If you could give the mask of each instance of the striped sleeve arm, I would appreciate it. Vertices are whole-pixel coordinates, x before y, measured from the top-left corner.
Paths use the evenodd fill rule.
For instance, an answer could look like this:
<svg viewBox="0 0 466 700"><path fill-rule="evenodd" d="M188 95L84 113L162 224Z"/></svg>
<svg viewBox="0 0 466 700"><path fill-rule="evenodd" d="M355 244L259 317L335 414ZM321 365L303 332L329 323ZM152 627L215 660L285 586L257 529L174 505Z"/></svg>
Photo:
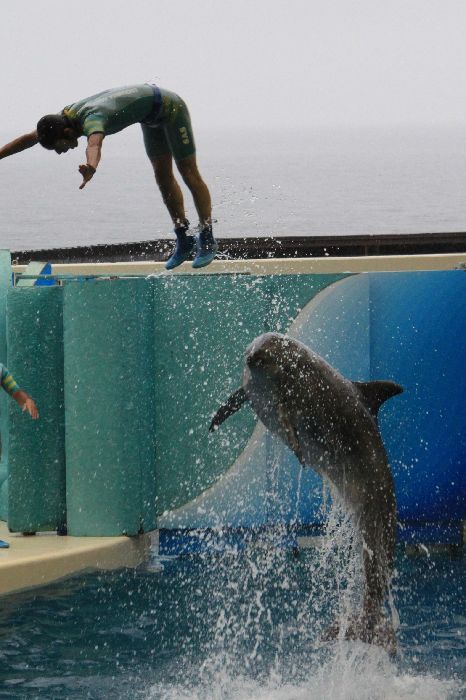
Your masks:
<svg viewBox="0 0 466 700"><path fill-rule="evenodd" d="M10 372L9 372L7 368L1 365L1 385L6 392L11 395L21 389L17 383Z"/></svg>
<svg viewBox="0 0 466 700"><path fill-rule="evenodd" d="M106 122L105 118L101 115L96 113L87 116L84 121L82 125L82 130L84 135L88 137L94 133L106 133Z"/></svg>

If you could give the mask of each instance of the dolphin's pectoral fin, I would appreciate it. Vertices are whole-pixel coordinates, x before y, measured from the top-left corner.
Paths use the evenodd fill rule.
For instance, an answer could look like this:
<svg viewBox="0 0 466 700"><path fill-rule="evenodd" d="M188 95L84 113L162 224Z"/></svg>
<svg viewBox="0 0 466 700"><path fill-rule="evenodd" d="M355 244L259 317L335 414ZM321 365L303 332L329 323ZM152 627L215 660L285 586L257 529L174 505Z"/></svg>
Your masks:
<svg viewBox="0 0 466 700"><path fill-rule="evenodd" d="M357 389L362 398L364 403L375 418L376 418L380 407L386 400L403 392L404 390L402 386L394 382L382 380L383 381L361 382L353 382L353 384Z"/></svg>
<svg viewBox="0 0 466 700"><path fill-rule="evenodd" d="M277 411L279 421L286 436L287 443L297 457L300 463L303 467L306 466L305 461L300 446L296 430L290 421L288 414L285 408L282 404L278 404Z"/></svg>
<svg viewBox="0 0 466 700"><path fill-rule="evenodd" d="M248 400L245 390L241 387L232 394L231 394L226 403L219 408L213 418L209 427L210 432L216 429L230 416L240 409L243 404Z"/></svg>

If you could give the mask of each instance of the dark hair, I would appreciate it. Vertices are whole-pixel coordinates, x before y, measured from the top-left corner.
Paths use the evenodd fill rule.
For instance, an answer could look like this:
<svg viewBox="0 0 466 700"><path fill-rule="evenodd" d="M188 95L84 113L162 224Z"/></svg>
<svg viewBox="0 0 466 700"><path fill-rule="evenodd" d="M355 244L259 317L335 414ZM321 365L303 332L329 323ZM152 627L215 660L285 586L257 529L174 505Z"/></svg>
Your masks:
<svg viewBox="0 0 466 700"><path fill-rule="evenodd" d="M37 131L39 143L45 148L50 150L54 150L56 140L62 138L64 135L64 129L71 126L70 120L63 114L50 114L42 117L37 124Z"/></svg>

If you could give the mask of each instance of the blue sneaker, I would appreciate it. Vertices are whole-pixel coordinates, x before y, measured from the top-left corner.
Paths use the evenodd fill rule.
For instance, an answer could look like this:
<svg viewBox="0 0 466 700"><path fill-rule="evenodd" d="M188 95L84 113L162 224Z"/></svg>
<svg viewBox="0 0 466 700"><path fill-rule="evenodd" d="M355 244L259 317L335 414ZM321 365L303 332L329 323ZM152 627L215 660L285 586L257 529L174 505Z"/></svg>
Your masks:
<svg viewBox="0 0 466 700"><path fill-rule="evenodd" d="M214 259L218 249L218 244L215 240L212 234L203 237L202 232L197 239L197 253L192 265L193 268L200 268L206 266L211 263L213 259Z"/></svg>
<svg viewBox="0 0 466 700"><path fill-rule="evenodd" d="M195 249L196 241L194 236L187 235L179 238L177 240L174 252L165 264L165 269L170 270L178 266L191 257Z"/></svg>

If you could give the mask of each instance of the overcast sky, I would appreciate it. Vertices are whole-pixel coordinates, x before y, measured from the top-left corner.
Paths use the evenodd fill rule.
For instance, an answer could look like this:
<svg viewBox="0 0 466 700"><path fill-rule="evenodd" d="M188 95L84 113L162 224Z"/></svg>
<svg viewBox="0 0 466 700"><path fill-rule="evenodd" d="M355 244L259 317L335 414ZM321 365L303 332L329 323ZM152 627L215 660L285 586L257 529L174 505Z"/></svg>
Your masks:
<svg viewBox="0 0 466 700"><path fill-rule="evenodd" d="M3 0L1 10L0 37L2 113L0 131L17 134L31 129L42 114L61 110L64 105L109 87L152 80L182 95L189 104L195 127L281 127L285 129L326 124L466 124L466 0L163 0L101 0L95 3L78 3L61 0Z"/></svg>

